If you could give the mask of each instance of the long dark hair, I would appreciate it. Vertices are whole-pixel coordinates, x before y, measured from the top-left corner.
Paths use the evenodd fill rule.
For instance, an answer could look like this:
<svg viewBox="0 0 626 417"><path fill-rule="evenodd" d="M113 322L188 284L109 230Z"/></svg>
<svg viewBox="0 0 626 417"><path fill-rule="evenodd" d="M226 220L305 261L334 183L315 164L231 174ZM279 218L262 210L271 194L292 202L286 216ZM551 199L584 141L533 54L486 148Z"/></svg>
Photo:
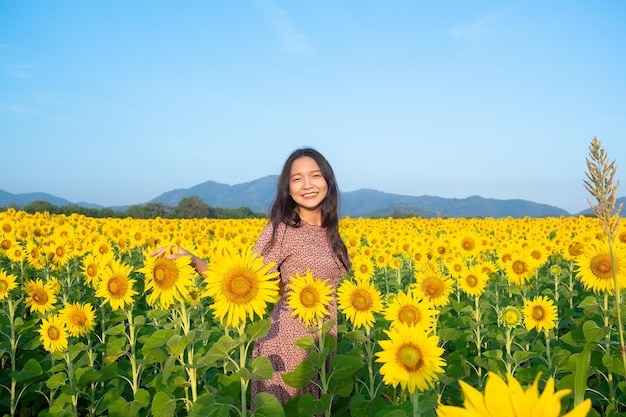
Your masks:
<svg viewBox="0 0 626 417"><path fill-rule="evenodd" d="M340 193L332 167L321 153L312 148L301 148L292 152L285 162L278 180L276 196L270 210L270 220L273 226L272 238L269 244L270 247L274 245L278 226L281 222L290 227L300 227L302 221L296 209L297 205L289 193L289 188L291 167L294 161L302 157L310 157L317 163L326 182L328 187L327 195L321 204L321 226L326 229L327 238L333 251L347 271L351 267L346 247L338 232L339 217Z"/></svg>

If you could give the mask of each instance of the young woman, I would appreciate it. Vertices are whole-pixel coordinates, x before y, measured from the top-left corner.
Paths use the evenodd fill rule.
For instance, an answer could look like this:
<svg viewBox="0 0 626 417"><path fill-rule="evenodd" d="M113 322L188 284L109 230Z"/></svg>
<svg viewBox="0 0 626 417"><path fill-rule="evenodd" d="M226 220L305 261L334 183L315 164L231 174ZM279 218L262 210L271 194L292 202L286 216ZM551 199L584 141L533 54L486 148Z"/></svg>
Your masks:
<svg viewBox="0 0 626 417"><path fill-rule="evenodd" d="M314 277L328 280L335 288L350 267L348 253L338 231L339 217L339 189L331 166L322 154L310 147L294 151L287 159L278 180L276 196L270 211L270 219L258 238L254 250L264 257L265 263L274 262L280 274L282 284L286 286L297 273L302 276L310 269ZM294 345L294 341L310 334L305 325L296 318L290 316L291 311L286 304L286 297L282 296L270 314L272 324L268 335L255 343L253 355L269 357L275 370L273 380L252 381L252 405L257 392L268 392L276 396L283 405L294 395L308 393L319 399L319 392L313 383L303 389L292 388L283 382L281 375L294 370L307 356L307 352ZM332 320L337 318L336 303L333 298L330 310Z"/></svg>
<svg viewBox="0 0 626 417"><path fill-rule="evenodd" d="M303 148L293 152L286 161L278 180L276 196L270 210L270 218L257 240L254 251L263 256L265 263L275 262L274 271L280 272L282 286L287 286L296 274L304 276L309 269L315 278L328 279L334 288L351 267L346 247L339 234L339 191L333 170L324 156L313 148ZM295 389L284 383L281 375L294 370L307 356L307 352L293 344L299 339L310 334L304 324L294 317L286 304L287 297L283 295L270 313L271 323L269 334L255 343L252 355L269 357L274 369L273 379L264 381L253 381L251 389L253 408L255 395L261 392L271 393L284 405L289 399L298 394L310 393L319 399L319 391L313 382L304 389ZM200 274L208 269L207 262L178 246L177 253L169 256L191 255L192 265ZM334 298L330 307L331 319L337 319L337 307ZM167 250L166 246L153 251L152 256L162 256Z"/></svg>

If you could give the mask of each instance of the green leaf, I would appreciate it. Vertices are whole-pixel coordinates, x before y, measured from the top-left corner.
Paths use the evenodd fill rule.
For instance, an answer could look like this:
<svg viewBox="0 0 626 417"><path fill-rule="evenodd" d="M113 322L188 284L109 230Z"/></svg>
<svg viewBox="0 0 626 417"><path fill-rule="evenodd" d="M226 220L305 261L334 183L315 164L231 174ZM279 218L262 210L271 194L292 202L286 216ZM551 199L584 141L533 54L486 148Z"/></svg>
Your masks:
<svg viewBox="0 0 626 417"><path fill-rule="evenodd" d="M595 321L587 320L583 325L583 332L586 342L598 342L606 336L610 330L609 328L600 328Z"/></svg>
<svg viewBox="0 0 626 417"><path fill-rule="evenodd" d="M379 412L374 416L376 417L408 417L407 413L403 410L399 409L394 409L392 410L383 410Z"/></svg>
<svg viewBox="0 0 626 417"><path fill-rule="evenodd" d="M587 386L587 379L591 356L591 352L597 344L593 342L588 342L583 351L571 356L576 356L576 365L574 385L574 405L577 406L582 403Z"/></svg>
<svg viewBox="0 0 626 417"><path fill-rule="evenodd" d="M361 359L357 357L349 355L341 354L337 354L331 358L330 362L332 370L331 378L342 379L349 378L361 368L365 365L365 362Z"/></svg>
<svg viewBox="0 0 626 417"><path fill-rule="evenodd" d="M283 381L288 385L295 388L302 388L306 386L310 383L312 378L317 374L318 370L309 359L303 361L296 367L294 371L287 373L283 374L282 377Z"/></svg>
<svg viewBox="0 0 626 417"><path fill-rule="evenodd" d="M297 404L298 416L308 416L316 414L322 414L330 408L331 402L331 396L328 394L323 394L319 400L315 399L311 394L303 394L299 399Z"/></svg>
<svg viewBox="0 0 626 417"><path fill-rule="evenodd" d="M207 364L213 364L217 362L225 359L229 357L230 353L239 343L233 339L228 335L223 335L214 343L206 354L200 359L199 363L200 365Z"/></svg>
<svg viewBox="0 0 626 417"><path fill-rule="evenodd" d="M622 363L620 358L609 354L602 356L602 362L605 367L610 371L620 376L624 377L624 367Z"/></svg>
<svg viewBox="0 0 626 417"><path fill-rule="evenodd" d="M210 393L204 393L197 398L192 407L187 417L227 417L230 415L231 405L217 402L214 395Z"/></svg>
<svg viewBox="0 0 626 417"><path fill-rule="evenodd" d="M268 357L260 356L255 358L251 361L250 368L251 373L250 378L252 380L268 380L273 378L274 371L271 362Z"/></svg>
<svg viewBox="0 0 626 417"><path fill-rule="evenodd" d="M113 326L112 326L105 331L105 334L110 335L121 335L125 334L126 330L126 324L124 323L120 323L120 324Z"/></svg>
<svg viewBox="0 0 626 417"><path fill-rule="evenodd" d="M306 336L296 340L294 343L296 346L306 351L312 351L316 346L315 340L313 336Z"/></svg>
<svg viewBox="0 0 626 417"><path fill-rule="evenodd" d="M246 325L245 332L249 337L250 341L254 341L266 336L269 332L271 324L271 322L268 318L263 320L257 321Z"/></svg>
<svg viewBox="0 0 626 417"><path fill-rule="evenodd" d="M17 382L21 382L36 378L42 376L43 372L42 368L38 361L34 359L29 359L24 365L22 369L10 373L11 378L15 378Z"/></svg>
<svg viewBox="0 0 626 417"><path fill-rule="evenodd" d="M65 385L67 381L67 374L64 372L60 372L55 374L48 379L45 384L49 389L53 389L58 388Z"/></svg>
<svg viewBox="0 0 626 417"><path fill-rule="evenodd" d="M147 390L143 389L138 389L136 393L135 394L135 401L142 405L145 409L149 406L151 398L150 394Z"/></svg>
<svg viewBox="0 0 626 417"><path fill-rule="evenodd" d="M82 367L76 369L75 374L78 380L78 385L83 386L89 384L93 382L99 381L102 376L101 372L91 367Z"/></svg>
<svg viewBox="0 0 626 417"><path fill-rule="evenodd" d="M185 350L188 344L188 340L184 336L178 335L174 335L167 341L168 351L175 356L180 356Z"/></svg>
<svg viewBox="0 0 626 417"><path fill-rule="evenodd" d="M284 417L285 413L283 408L277 398L270 394L265 392L261 392L256 395L254 401L255 406L255 410L250 417Z"/></svg>
<svg viewBox="0 0 626 417"><path fill-rule="evenodd" d="M152 402L151 411L154 417L169 417L175 415L176 407L176 400L170 397L162 391L158 391L155 395Z"/></svg>
<svg viewBox="0 0 626 417"><path fill-rule="evenodd" d="M140 337L140 342L143 343L143 349L152 349L161 347L165 346L168 341L176 332L172 329L158 329L153 333L149 335Z"/></svg>

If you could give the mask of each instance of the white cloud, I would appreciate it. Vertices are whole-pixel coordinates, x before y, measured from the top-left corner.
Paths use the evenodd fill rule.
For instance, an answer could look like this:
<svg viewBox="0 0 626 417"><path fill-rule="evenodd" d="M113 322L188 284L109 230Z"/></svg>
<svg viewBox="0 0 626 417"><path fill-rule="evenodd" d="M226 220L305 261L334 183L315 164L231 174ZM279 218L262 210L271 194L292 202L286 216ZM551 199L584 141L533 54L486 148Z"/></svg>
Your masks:
<svg viewBox="0 0 626 417"><path fill-rule="evenodd" d="M300 54L307 54L311 52L310 46L306 38L292 23L287 12L278 5L272 0L259 0L255 2L259 5L264 15L268 20L274 33L278 36L281 41L284 50L289 53Z"/></svg>

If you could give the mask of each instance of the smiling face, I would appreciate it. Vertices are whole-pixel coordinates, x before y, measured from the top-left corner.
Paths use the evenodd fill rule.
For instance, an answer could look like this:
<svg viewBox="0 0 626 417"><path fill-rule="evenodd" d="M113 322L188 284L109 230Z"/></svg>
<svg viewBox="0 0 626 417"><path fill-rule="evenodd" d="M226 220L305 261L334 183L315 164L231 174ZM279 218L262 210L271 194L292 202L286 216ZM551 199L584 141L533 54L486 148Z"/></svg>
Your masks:
<svg viewBox="0 0 626 417"><path fill-rule="evenodd" d="M321 211L320 206L326 197L328 192L328 185L315 159L305 156L294 160L291 166L289 182L289 193L296 204L301 218L311 224L321 225Z"/></svg>

